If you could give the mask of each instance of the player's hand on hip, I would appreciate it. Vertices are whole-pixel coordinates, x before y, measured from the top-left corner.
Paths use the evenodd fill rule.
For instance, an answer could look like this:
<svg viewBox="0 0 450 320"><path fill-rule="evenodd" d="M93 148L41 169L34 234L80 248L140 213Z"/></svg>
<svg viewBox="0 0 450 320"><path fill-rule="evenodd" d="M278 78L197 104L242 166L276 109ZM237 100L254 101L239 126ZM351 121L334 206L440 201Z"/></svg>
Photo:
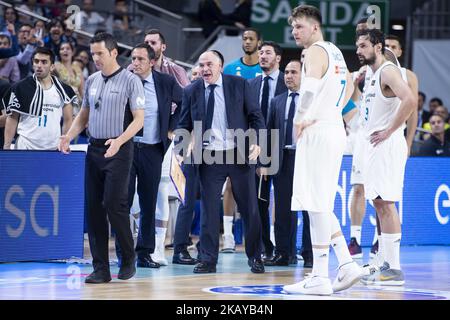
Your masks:
<svg viewBox="0 0 450 320"><path fill-rule="evenodd" d="M260 167L256 169L256 172L258 176L263 176L264 180L267 181L267 168L263 167Z"/></svg>
<svg viewBox="0 0 450 320"><path fill-rule="evenodd" d="M69 154L70 152L70 138L66 135L62 135L59 142L58 149L59 151L65 154Z"/></svg>
<svg viewBox="0 0 450 320"><path fill-rule="evenodd" d="M391 134L389 130L385 129L385 130L376 131L371 134L370 139L370 143L374 145L372 146L376 146L378 145L390 137Z"/></svg>
<svg viewBox="0 0 450 320"><path fill-rule="evenodd" d="M107 147L109 144L109 147L104 155L106 159L107 158L114 157L112 156L116 155L119 150L121 146L121 143L117 140L119 139L110 139L106 141L105 144Z"/></svg>
<svg viewBox="0 0 450 320"><path fill-rule="evenodd" d="M251 152L249 156L249 160L252 161L256 160L260 154L261 150L261 149L258 145L254 144L250 146L250 152Z"/></svg>

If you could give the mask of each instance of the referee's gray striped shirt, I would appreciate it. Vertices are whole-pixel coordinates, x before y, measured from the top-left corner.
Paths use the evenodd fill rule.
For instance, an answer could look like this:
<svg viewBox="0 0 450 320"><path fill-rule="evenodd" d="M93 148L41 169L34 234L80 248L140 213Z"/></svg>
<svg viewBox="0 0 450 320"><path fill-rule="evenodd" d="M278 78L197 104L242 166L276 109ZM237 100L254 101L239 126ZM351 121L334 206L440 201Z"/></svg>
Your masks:
<svg viewBox="0 0 450 320"><path fill-rule="evenodd" d="M139 109L144 109L145 101L145 97L142 83L139 77L132 73L122 68L108 77L104 77L100 71L93 74L86 81L82 107L89 108L89 123L88 127L91 136L96 139L105 139L114 138L119 136L125 131L124 125L127 104L132 111Z"/></svg>

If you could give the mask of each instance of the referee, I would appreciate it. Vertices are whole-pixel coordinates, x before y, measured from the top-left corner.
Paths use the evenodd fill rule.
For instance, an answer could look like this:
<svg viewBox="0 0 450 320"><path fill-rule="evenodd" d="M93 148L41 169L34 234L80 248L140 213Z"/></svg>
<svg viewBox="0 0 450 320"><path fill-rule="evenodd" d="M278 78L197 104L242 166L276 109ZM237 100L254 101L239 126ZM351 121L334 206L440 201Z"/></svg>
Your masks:
<svg viewBox="0 0 450 320"><path fill-rule="evenodd" d="M136 271L134 245L129 223L128 188L130 173L133 157L133 144L130 139L143 127L145 98L142 84L137 76L119 66L117 62L118 49L117 42L111 34L101 33L92 38L90 42L90 49L96 66L99 71L90 76L86 82L82 108L72 125L67 134L61 137L59 148L63 153L68 153L70 141L76 137L87 125L91 136L86 158L86 188L88 215L88 233L94 271L85 279L85 283L103 283L111 281L109 266L108 241L109 237L108 226L108 219L116 234L122 253L122 261L118 275L119 279L126 280L134 276Z"/></svg>

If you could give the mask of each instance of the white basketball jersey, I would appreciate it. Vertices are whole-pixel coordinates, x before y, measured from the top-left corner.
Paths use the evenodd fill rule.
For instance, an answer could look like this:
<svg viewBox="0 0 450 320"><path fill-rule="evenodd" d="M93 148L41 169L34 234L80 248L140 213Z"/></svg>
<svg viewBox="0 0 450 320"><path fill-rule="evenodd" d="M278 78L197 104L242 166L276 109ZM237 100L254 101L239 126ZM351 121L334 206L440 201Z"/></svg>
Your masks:
<svg viewBox="0 0 450 320"><path fill-rule="evenodd" d="M332 43L323 41L320 41L313 44L321 47L327 52L328 58L328 68L324 76L320 80L319 89L312 104L305 115L305 119L315 120L319 122L321 121L343 125L342 116L342 110L345 105L345 93L347 85L346 74L347 76L347 67L343 56L340 50ZM304 79L305 75L305 71L303 66L302 71L302 78Z"/></svg>
<svg viewBox="0 0 450 320"><path fill-rule="evenodd" d="M58 145L61 134L61 128L60 124L62 116L62 111L64 104L56 89L54 84L50 89L44 91L44 95L42 113L41 117L34 117L25 115L21 115L19 120L17 132L19 136L16 148L20 149L37 150L56 150Z"/></svg>
<svg viewBox="0 0 450 320"><path fill-rule="evenodd" d="M401 100L397 97L385 97L381 89L380 74L384 67L392 65L397 68L397 65L387 61L381 65L375 73L371 72L372 74L367 83L365 83L365 87L363 95L365 111L364 114L364 119L365 123L364 128L369 135L373 132L386 129L392 121L396 114L401 103Z"/></svg>

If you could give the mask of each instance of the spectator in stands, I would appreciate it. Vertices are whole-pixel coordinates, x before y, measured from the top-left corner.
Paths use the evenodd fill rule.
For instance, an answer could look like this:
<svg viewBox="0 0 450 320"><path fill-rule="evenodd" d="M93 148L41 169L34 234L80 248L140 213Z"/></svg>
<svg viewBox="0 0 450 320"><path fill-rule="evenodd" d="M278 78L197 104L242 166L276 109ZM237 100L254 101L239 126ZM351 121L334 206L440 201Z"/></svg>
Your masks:
<svg viewBox="0 0 450 320"><path fill-rule="evenodd" d="M426 101L426 96L424 92L419 91L418 95L418 127L422 127L424 123L426 123L428 122L431 115L432 114L428 111L423 109L423 107Z"/></svg>
<svg viewBox="0 0 450 320"><path fill-rule="evenodd" d="M125 31L130 29L130 25L132 20L129 14L128 10L128 6L126 0L116 0L115 3L115 9L113 15L113 30L116 31Z"/></svg>
<svg viewBox="0 0 450 320"><path fill-rule="evenodd" d="M190 81L192 82L198 79L199 77L200 79L200 67L197 65L195 65L191 70L190 77Z"/></svg>
<svg viewBox="0 0 450 320"><path fill-rule="evenodd" d="M433 114L438 114L442 116L444 120L445 127L445 131L446 130L450 128L450 124L448 123L449 117L449 113L446 107L442 105L438 105L440 106L435 107ZM425 130L431 131L431 126L430 122L428 122L424 124L423 127Z"/></svg>
<svg viewBox="0 0 450 320"><path fill-rule="evenodd" d="M3 96L4 98L6 92L9 90L10 86L9 82L5 80L1 79L0 80L0 150L4 149L3 148L4 140L4 129L6 122L7 117L6 112L6 111L3 106L9 102L3 102Z"/></svg>
<svg viewBox="0 0 450 320"><path fill-rule="evenodd" d="M78 43L77 39L73 36L73 33L75 29L73 25L72 24L68 25L65 21L64 23L63 21L64 31L63 41L71 43L74 48L76 48L78 47Z"/></svg>
<svg viewBox="0 0 450 320"><path fill-rule="evenodd" d="M2 22L0 25L0 31L4 32L8 31L7 26L10 23L14 25L15 29L15 30L19 30L21 24L18 20L18 14L16 10L12 7L8 7L4 9Z"/></svg>
<svg viewBox="0 0 450 320"><path fill-rule="evenodd" d="M444 118L440 113L435 113L430 117L431 133L431 137L427 140L423 144L420 149L419 156L450 156L450 142L446 139L445 134L445 123Z"/></svg>
<svg viewBox="0 0 450 320"><path fill-rule="evenodd" d="M90 59L90 55L86 50L82 49L77 52L77 53L75 57L75 60L77 60L82 64L81 67L83 74L85 80L91 75L96 72L96 68L94 64Z"/></svg>
<svg viewBox="0 0 450 320"><path fill-rule="evenodd" d="M156 54L156 63L154 67L156 71L169 74L175 77L179 85L183 88L189 84L190 84L187 74L184 68L178 65L173 62L167 57L163 54L166 49L166 43L165 38L161 32L157 29L152 29L147 31L145 37L145 42L151 46L154 50Z"/></svg>
<svg viewBox="0 0 450 320"><path fill-rule="evenodd" d="M243 30L244 29L250 27L251 24L250 21L252 10L252 0L239 0L236 4L234 11L230 14L225 16L229 20L233 21L235 26Z"/></svg>
<svg viewBox="0 0 450 320"><path fill-rule="evenodd" d="M33 25L35 32L40 38L44 39L47 35L46 27L45 26L45 22L42 20L36 20Z"/></svg>
<svg viewBox="0 0 450 320"><path fill-rule="evenodd" d="M36 14L42 16L43 14L42 8L35 3L38 1L34 0L27 0L26 3L23 4L19 6L19 8ZM21 18L21 21L24 23L32 24L33 18L29 16L25 15L24 14Z"/></svg>
<svg viewBox="0 0 450 320"><path fill-rule="evenodd" d="M73 58L75 50L74 46L69 42L63 42L60 47L59 56L59 61L55 63L54 73L58 78L60 80L71 87L78 96L79 101L82 101L82 95L84 84L84 79L82 71L76 64L73 64ZM79 112L79 108L73 106L73 112L75 116Z"/></svg>
<svg viewBox="0 0 450 320"><path fill-rule="evenodd" d="M98 13L93 11L95 3L94 0L83 0L82 10L76 15L75 19L75 23L76 29L78 29L94 34L96 30L100 28L104 28L105 18Z"/></svg>
<svg viewBox="0 0 450 320"><path fill-rule="evenodd" d="M15 32L15 28L13 24L8 24L7 27L12 44L13 45L9 48L0 48L0 59L4 59L8 58L13 57L19 54L19 49L18 40Z"/></svg>
<svg viewBox="0 0 450 320"><path fill-rule="evenodd" d="M41 47L44 45L42 40L39 35L34 32L33 27L29 24L23 24L19 30L18 37L20 51L16 58L19 64L20 76L21 80L31 74L32 68L31 62L31 58L35 51L36 47Z"/></svg>
<svg viewBox="0 0 450 320"><path fill-rule="evenodd" d="M227 25L234 26L234 21L224 15L221 9L220 4L218 0L201 0L199 4L198 13L198 18L203 30L202 32L205 38L209 37L218 26L223 25Z"/></svg>
<svg viewBox="0 0 450 320"><path fill-rule="evenodd" d="M20 72L18 64L16 57L12 57L4 59L0 59L0 78L7 80L12 84L18 82L20 79ZM11 41L9 33L0 33L0 48L11 48Z"/></svg>
<svg viewBox="0 0 450 320"><path fill-rule="evenodd" d="M48 48L53 52L55 56L58 56L61 43L65 40L64 31L64 25L61 20L57 19L54 19L49 22L47 29L49 33L49 35L48 36L44 38L44 46Z"/></svg>
<svg viewBox="0 0 450 320"><path fill-rule="evenodd" d="M430 114L433 114L435 110L438 106L442 106L443 104L442 100L436 96L429 101L429 108Z"/></svg>

